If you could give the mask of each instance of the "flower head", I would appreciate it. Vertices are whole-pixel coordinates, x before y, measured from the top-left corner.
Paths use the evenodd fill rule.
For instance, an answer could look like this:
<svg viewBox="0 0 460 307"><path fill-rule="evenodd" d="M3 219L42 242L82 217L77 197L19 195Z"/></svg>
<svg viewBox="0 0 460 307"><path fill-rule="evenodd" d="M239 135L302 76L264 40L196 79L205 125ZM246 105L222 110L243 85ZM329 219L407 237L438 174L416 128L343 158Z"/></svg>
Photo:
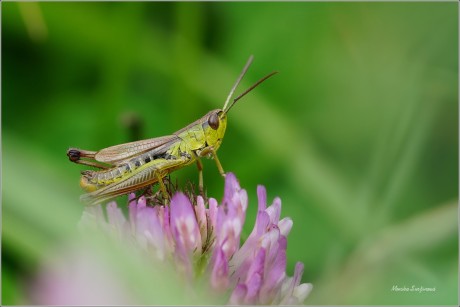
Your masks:
<svg viewBox="0 0 460 307"><path fill-rule="evenodd" d="M303 268L303 263L296 263L294 277L286 276L286 260L287 238L293 224L290 218L281 218L281 200L277 198L267 207L265 187L259 186L257 190L258 198L258 212L254 228L244 243L240 246L242 228L245 221L248 198L245 190L241 189L235 176L230 173L226 175L224 196L221 205L212 197L206 204L201 195L191 199L181 192L176 193L172 198L169 206L148 206L145 197L141 197L137 200L133 194L129 196L129 218L125 218L120 208L113 201L106 206L107 218L105 218L101 206L85 209L80 226L84 228L89 226L101 228L112 237L135 244L161 261L172 261L180 274L191 283L200 278L207 280L208 286L218 293L227 294L229 298L228 304L299 304L303 302L312 288L311 284L300 284Z"/></svg>

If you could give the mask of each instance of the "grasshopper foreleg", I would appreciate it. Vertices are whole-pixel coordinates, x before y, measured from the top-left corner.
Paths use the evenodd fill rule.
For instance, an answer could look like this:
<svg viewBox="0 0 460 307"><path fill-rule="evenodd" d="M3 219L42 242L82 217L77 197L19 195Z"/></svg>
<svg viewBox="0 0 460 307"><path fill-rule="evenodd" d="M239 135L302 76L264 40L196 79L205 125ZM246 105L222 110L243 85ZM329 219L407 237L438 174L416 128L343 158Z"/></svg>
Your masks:
<svg viewBox="0 0 460 307"><path fill-rule="evenodd" d="M223 177L225 177L225 173L221 164L214 149L212 147L210 150L213 158L215 161L218 169L220 173Z"/></svg>
<svg viewBox="0 0 460 307"><path fill-rule="evenodd" d="M225 173L221 164L217 156L216 152L212 146L211 146L204 148L201 152L200 150L199 154L195 156L198 162L198 158L201 157L207 156L208 157L212 157L216 163L219 173L224 177L225 177ZM200 166L199 169L200 171Z"/></svg>

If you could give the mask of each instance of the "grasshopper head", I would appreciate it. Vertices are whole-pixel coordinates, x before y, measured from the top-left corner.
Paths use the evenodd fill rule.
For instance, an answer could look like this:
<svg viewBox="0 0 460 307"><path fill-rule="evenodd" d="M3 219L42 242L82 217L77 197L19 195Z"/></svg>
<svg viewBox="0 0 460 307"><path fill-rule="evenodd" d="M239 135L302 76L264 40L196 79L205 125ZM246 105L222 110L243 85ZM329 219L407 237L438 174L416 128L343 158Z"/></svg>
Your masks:
<svg viewBox="0 0 460 307"><path fill-rule="evenodd" d="M212 111L207 114L207 118L205 123L203 126L206 136L206 140L209 146L213 146L216 151L219 148L222 142L225 132L227 124L227 115L222 109L217 109Z"/></svg>

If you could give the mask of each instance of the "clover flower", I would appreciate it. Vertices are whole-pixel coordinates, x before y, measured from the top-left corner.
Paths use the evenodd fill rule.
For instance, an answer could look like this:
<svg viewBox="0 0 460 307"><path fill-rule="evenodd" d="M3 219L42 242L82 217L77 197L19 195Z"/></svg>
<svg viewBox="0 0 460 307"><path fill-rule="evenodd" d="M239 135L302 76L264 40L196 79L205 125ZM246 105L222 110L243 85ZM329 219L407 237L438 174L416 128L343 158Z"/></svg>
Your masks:
<svg viewBox="0 0 460 307"><path fill-rule="evenodd" d="M114 237L133 243L161 261L172 261L180 275L191 284L196 279L207 279L208 286L216 292L229 297L228 304L302 304L312 288L311 284L300 284L304 264L297 262L293 278L286 275L286 259L287 237L293 225L291 218L280 219L281 209L281 199L275 198L271 206L267 207L265 187L261 186L257 187L258 201L258 211L254 229L244 243L240 246L242 228L244 224L248 200L246 191L241 189L235 176L230 172L226 177L223 201L220 205L215 199L210 198L207 205L201 196L189 197L180 192L173 195L169 206L148 206L145 197L135 198L134 194L129 195L129 218L127 219L115 202L111 202L106 206L107 219L101 206L86 208L81 220L81 227L97 227Z"/></svg>

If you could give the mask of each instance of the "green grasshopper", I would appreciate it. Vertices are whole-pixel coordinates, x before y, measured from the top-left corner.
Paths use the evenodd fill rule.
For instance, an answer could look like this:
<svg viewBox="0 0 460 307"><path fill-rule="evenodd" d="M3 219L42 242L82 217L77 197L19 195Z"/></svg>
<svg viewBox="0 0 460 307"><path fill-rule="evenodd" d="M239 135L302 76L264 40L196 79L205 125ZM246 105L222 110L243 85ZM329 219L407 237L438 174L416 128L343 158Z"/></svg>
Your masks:
<svg viewBox="0 0 460 307"><path fill-rule="evenodd" d="M226 176L216 153L222 142L227 124L227 114L236 102L265 80L278 72L274 71L262 78L236 98L229 104L230 100L253 60L251 56L230 92L224 104L223 109L212 110L201 118L171 135L117 145L102 149L98 151L91 151L71 148L66 152L71 162L95 167L100 170L87 170L81 172L80 186L88 193L81 196L81 200L91 205L95 205L117 196L127 194L150 186L159 182L164 199L169 198L163 181L164 177L176 170L196 162L199 173L199 190L203 195L203 165L200 159L204 157L213 158L221 175Z"/></svg>

